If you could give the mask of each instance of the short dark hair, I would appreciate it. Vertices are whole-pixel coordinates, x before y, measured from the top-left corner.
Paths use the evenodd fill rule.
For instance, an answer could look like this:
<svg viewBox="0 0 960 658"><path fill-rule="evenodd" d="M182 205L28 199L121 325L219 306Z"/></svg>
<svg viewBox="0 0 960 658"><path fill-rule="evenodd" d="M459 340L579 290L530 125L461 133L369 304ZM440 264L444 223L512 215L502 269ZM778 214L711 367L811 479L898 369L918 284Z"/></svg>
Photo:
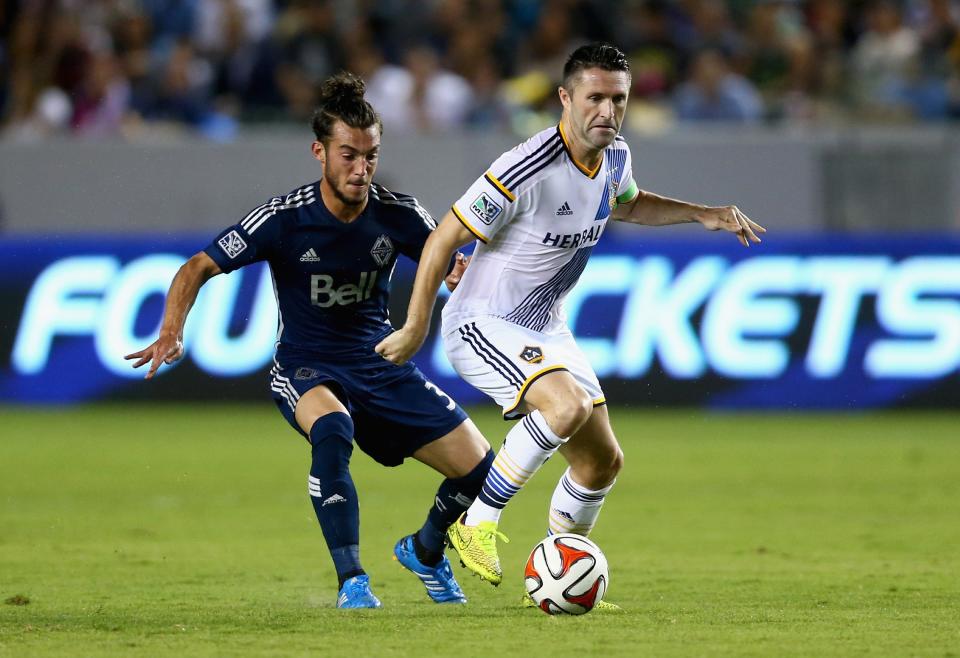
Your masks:
<svg viewBox="0 0 960 658"><path fill-rule="evenodd" d="M569 57L564 67L563 74L563 86L568 87L573 76L586 69L593 68L598 68L608 71L623 71L630 74L630 66L625 54L614 45L606 43L592 43L577 48Z"/></svg>
<svg viewBox="0 0 960 658"><path fill-rule="evenodd" d="M361 78L348 72L341 72L325 80L320 86L318 106L313 115L312 128L317 140L325 144L329 139L336 121L341 121L349 127L364 129L376 124L382 134L383 129L381 119L368 101L364 99L365 83Z"/></svg>

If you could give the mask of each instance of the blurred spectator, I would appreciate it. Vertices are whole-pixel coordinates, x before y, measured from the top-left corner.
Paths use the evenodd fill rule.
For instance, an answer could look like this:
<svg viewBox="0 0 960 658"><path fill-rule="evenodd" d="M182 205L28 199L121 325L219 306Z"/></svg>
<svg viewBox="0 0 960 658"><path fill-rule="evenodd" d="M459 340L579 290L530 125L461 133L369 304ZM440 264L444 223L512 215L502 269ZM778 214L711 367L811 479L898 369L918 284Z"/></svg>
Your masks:
<svg viewBox="0 0 960 658"><path fill-rule="evenodd" d="M678 118L687 121L734 121L745 122L756 121L762 117L763 106L759 94L746 78L731 71L728 60L722 51L712 49L706 49L697 54L693 60L690 79L677 90L675 102Z"/></svg>
<svg viewBox="0 0 960 658"><path fill-rule="evenodd" d="M502 93L502 80L499 69L492 57L481 57L475 64L472 70L472 74L468 81L471 85L473 92L473 100L466 118L466 122L469 127L476 129L495 129L507 125L510 118L511 110Z"/></svg>
<svg viewBox="0 0 960 658"><path fill-rule="evenodd" d="M920 45L918 36L914 30L903 24L900 6L893 0L872 0L866 11L866 30L860 37L852 53L852 66L854 90L857 103L864 114L887 118L902 116L906 112L905 93L909 78L917 68Z"/></svg>
<svg viewBox="0 0 960 658"><path fill-rule="evenodd" d="M690 4L690 16L693 30L687 45L688 53L696 52L707 49L718 50L723 53L732 61L739 61L743 55L744 47L744 36L733 25L725 0L699 0Z"/></svg>
<svg viewBox="0 0 960 658"><path fill-rule="evenodd" d="M655 100L664 98L673 90L686 66L686 52L680 48L672 34L669 4L666 0L646 0L631 13L619 41L630 61L632 78L632 95L635 101L639 99Z"/></svg>
<svg viewBox="0 0 960 658"><path fill-rule="evenodd" d="M277 70L277 82L292 117L301 120L308 119L314 110L318 86L326 78L342 69L346 65L347 56L338 34L332 3L326 0L295 0L280 18L277 37L279 41L280 61Z"/></svg>
<svg viewBox="0 0 960 658"><path fill-rule="evenodd" d="M545 72L559 81L561 71L575 43L578 43L572 22L571 7L572 3L564 0L545 0L540 8L538 18L531 32L523 36L518 54L524 65L517 69L522 73L534 69Z"/></svg>
<svg viewBox="0 0 960 658"><path fill-rule="evenodd" d="M462 77L442 68L437 53L427 45L421 44L410 48L404 58L404 67L387 65L379 67L374 73L371 80L369 99L380 112L385 127L392 132L442 132L464 125L471 109L473 93L468 82Z"/></svg>
<svg viewBox="0 0 960 658"><path fill-rule="evenodd" d="M809 3L807 19L811 35L811 50L817 60L811 71L811 91L818 106L817 111L818 116L837 116L850 101L848 89L848 54L854 45L857 38L852 13L847 3L839 2L835 0L813 0Z"/></svg>
<svg viewBox="0 0 960 658"><path fill-rule="evenodd" d="M115 55L109 51L92 54L90 63L75 95L72 124L75 133L87 137L107 137L119 135L130 110L130 84L124 75Z"/></svg>
<svg viewBox="0 0 960 658"><path fill-rule="evenodd" d="M236 131L236 121L304 121L311 115L319 81L345 67L360 73L391 131L441 131L460 127L525 130L557 115L556 84L570 49L587 40L609 40L621 46L630 58L633 78L630 125L656 130L669 126L674 116L687 120L847 121L943 120L960 118L960 0L503 0L4 0L0 0L0 124L6 134L29 140L62 133L134 136L155 122L226 140Z"/></svg>
<svg viewBox="0 0 960 658"><path fill-rule="evenodd" d="M232 107L239 104L250 89L263 41L269 36L273 20L272 6L270 0L200 0L197 8L194 40L199 55L210 62L213 69L213 94L218 106L228 105Z"/></svg>
<svg viewBox="0 0 960 658"><path fill-rule="evenodd" d="M807 106L809 92L813 83L811 39L793 2L785 0L760 0L750 12L745 67L746 74L762 95L767 115L774 118L789 116L808 116L810 111Z"/></svg>

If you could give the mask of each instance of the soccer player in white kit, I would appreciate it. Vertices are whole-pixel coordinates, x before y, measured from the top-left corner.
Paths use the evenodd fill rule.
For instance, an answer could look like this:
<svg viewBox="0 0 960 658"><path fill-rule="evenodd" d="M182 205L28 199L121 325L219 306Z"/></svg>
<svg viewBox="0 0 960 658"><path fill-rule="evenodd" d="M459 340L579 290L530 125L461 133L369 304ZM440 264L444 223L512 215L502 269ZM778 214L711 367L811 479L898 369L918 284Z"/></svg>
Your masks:
<svg viewBox="0 0 960 658"><path fill-rule="evenodd" d="M459 376L498 402L506 419L523 418L508 433L477 499L447 536L465 566L496 586L503 579L496 548L497 526L502 509L547 459L558 450L570 464L553 493L548 516L548 532L588 535L623 463L623 455L611 428L602 388L566 324L561 303L583 271L590 254L611 219L649 226L699 222L707 229L733 232L745 247L766 231L734 206L708 207L662 197L639 189L632 176L631 151L619 132L626 108L631 80L628 62L620 50L608 44L591 44L575 50L567 61L559 94L563 107L561 121L500 156L449 211L424 246L405 325L378 344L376 351L392 362L402 363L411 358L426 338L436 293L450 258L458 248L474 240L479 242L460 284L443 310L442 334L447 355Z"/></svg>

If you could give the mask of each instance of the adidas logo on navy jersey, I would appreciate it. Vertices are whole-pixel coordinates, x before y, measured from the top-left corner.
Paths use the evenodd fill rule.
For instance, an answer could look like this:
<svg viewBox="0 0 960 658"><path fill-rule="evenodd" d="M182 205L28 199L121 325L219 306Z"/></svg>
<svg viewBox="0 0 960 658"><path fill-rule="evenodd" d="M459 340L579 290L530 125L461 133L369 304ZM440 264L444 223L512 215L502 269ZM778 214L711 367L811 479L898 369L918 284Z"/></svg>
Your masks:
<svg viewBox="0 0 960 658"><path fill-rule="evenodd" d="M303 262L318 262L321 260L313 248L311 248L301 256L300 261Z"/></svg>
<svg viewBox="0 0 960 658"><path fill-rule="evenodd" d="M574 214L568 202L564 202L564 203L556 212L556 216L568 216Z"/></svg>

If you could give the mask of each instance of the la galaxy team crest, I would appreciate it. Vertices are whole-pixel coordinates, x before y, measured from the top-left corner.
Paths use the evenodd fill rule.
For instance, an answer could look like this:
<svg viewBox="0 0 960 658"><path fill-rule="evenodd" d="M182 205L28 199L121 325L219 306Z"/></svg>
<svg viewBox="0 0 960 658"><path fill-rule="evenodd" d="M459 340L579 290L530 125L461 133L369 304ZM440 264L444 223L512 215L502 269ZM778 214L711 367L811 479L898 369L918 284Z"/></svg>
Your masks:
<svg viewBox="0 0 960 658"><path fill-rule="evenodd" d="M541 347L537 346L525 346L519 356L525 361L531 364L536 364L543 361L544 357Z"/></svg>

